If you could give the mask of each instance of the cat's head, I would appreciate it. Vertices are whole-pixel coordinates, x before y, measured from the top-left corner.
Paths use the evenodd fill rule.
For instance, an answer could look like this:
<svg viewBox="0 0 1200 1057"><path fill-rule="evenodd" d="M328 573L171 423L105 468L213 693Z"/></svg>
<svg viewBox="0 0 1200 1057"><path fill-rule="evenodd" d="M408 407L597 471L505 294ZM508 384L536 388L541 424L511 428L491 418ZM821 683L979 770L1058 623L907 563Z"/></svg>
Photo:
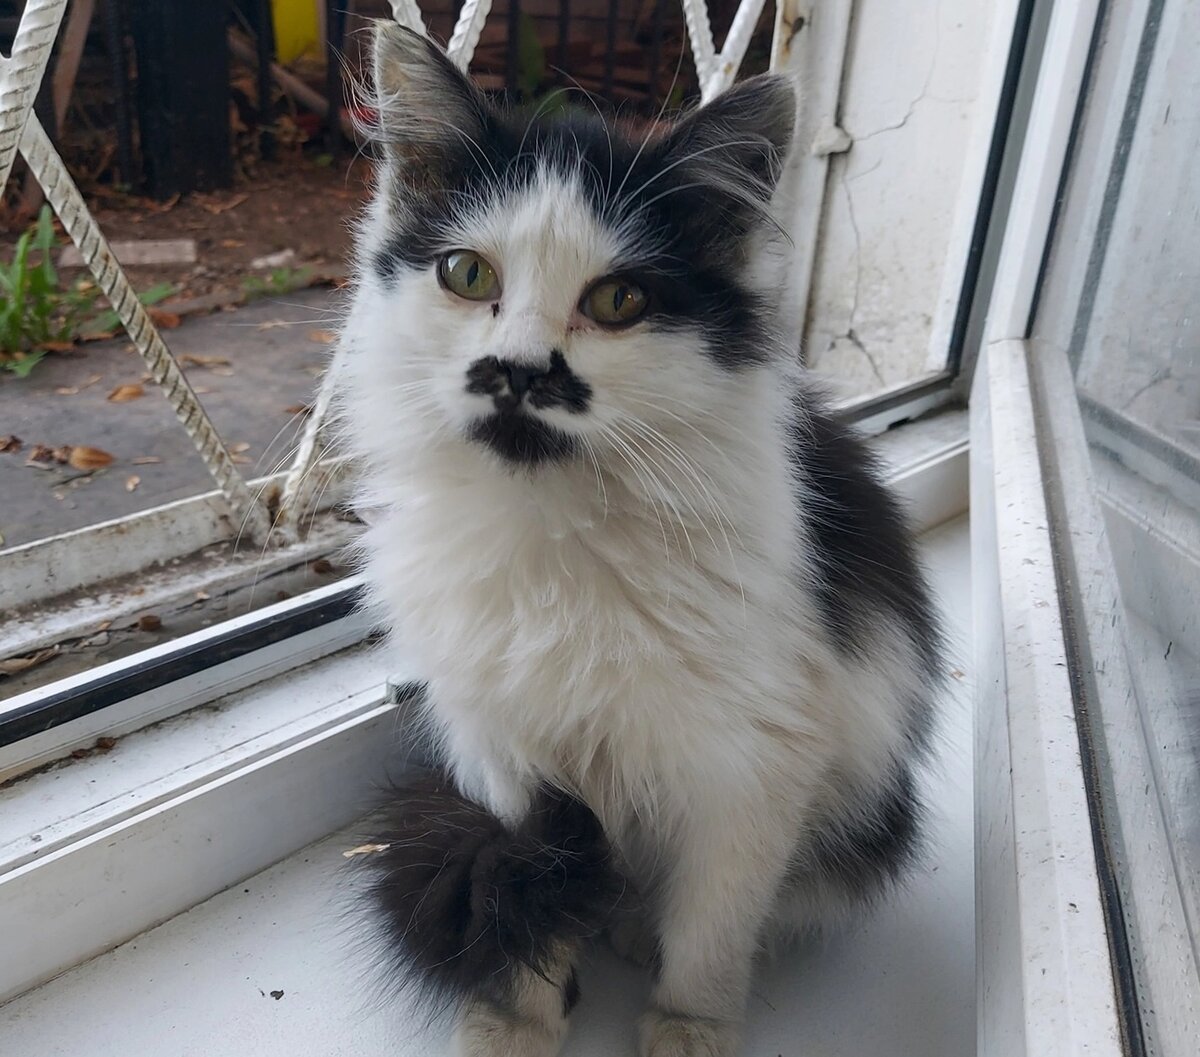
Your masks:
<svg viewBox="0 0 1200 1057"><path fill-rule="evenodd" d="M718 411L736 381L782 355L757 262L777 234L768 209L791 137L796 111L792 87L783 78L756 76L675 122L634 131L580 108L539 116L499 109L431 42L394 24L377 30L374 58L377 124L384 159L376 200L362 231L363 269L348 352L357 359L359 385L378 406L421 420L423 430L450 442L479 446L512 465L532 466L635 447L642 431Z"/></svg>

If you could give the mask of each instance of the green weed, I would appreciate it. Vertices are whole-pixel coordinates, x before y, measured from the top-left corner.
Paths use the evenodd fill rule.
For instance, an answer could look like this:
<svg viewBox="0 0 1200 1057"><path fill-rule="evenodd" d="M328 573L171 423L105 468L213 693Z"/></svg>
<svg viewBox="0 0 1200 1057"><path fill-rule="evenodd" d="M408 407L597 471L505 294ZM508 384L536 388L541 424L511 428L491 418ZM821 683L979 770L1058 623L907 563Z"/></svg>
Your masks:
<svg viewBox="0 0 1200 1057"><path fill-rule="evenodd" d="M81 325L93 309L97 295L94 290L76 284L62 289L52 258L55 236L50 208L43 205L35 225L18 239L11 262L0 264L0 361L1 367L24 378L49 352L73 341ZM29 260L32 254L41 254L36 265Z"/></svg>
<svg viewBox="0 0 1200 1057"><path fill-rule="evenodd" d="M247 300L253 300L264 297L283 295L308 287L311 283L312 269L306 266L296 269L288 267L273 268L266 276L251 275L243 278L242 287Z"/></svg>
<svg viewBox="0 0 1200 1057"><path fill-rule="evenodd" d="M119 329L122 323L111 308L97 312L96 306L101 292L84 280L63 286L51 257L56 243L50 207L43 205L35 225L18 239L10 262L0 265L0 367L20 377L27 377L36 365L51 352L62 350L80 339L106 336ZM138 294L143 304L152 306L174 293L176 287L164 281ZM35 255L41 256L35 265L29 258Z"/></svg>

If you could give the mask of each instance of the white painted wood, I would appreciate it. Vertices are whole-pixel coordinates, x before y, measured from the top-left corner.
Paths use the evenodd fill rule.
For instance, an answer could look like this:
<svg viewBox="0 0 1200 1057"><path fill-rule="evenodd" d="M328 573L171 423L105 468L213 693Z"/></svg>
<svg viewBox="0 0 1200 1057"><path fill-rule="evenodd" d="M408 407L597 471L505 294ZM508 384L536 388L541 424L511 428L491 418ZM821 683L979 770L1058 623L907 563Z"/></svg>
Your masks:
<svg viewBox="0 0 1200 1057"><path fill-rule="evenodd" d="M1027 130L988 315L985 342L1026 338L1035 289L1049 235L1049 229L1070 141L1070 133L1080 95L1094 26L1099 10L1099 0L1066 0L1053 6L1045 47L1046 58L1040 68L1035 91L1035 102Z"/></svg>
<svg viewBox="0 0 1200 1057"><path fill-rule="evenodd" d="M949 329L935 339L935 318L957 304L999 98L1012 31L1015 1L975 0L935 3L928 0L855 0L835 118L820 128L822 149L833 149L824 190L813 271L806 285L805 361L833 381L839 394L862 396L946 367ZM801 71L807 91L811 75L806 62ZM827 5L813 4L815 19ZM940 358L929 350L936 339Z"/></svg>
<svg viewBox="0 0 1200 1057"><path fill-rule="evenodd" d="M1024 342L991 343L982 353L972 393L972 517L975 563L979 735L976 743L980 1057L1054 1054L1063 1057L1119 1057L1123 1053L1068 669Z"/></svg>
<svg viewBox="0 0 1200 1057"><path fill-rule="evenodd" d="M266 874L236 884L210 902L0 1008L0 1052L36 1057L194 1056L217 1057L437 1057L446 1052L442 1034L404 1003L378 997L347 907L344 851L362 842L356 826L302 851ZM894 901L839 935L790 954L762 973L755 985L745 1047L747 1057L808 1054L904 1057L960 1057L971 1052L974 1033L972 904L969 674L952 680L954 695L947 708L942 763L932 776L935 837L929 863ZM645 975L601 953L583 972L583 996L564 1057L617 1057L634 1052L634 1023L649 993ZM962 521L929 536L923 544L950 627L966 630L970 566ZM953 641L951 660L960 674L968 672L966 631ZM301 798L290 815L297 815L319 791L290 787ZM239 822L258 800L240 800L229 823ZM152 868L174 881L175 865L152 862ZM193 854L185 839L179 857ZM270 822L281 821L272 804Z"/></svg>
<svg viewBox="0 0 1200 1057"><path fill-rule="evenodd" d="M803 334L816 258L829 163L827 154L814 151L813 146L826 130L836 127L853 0L830 0L816 4L806 0L778 0L770 69L794 77L798 94L796 146L781 177L776 197L781 223L793 242L790 261L781 278L781 309L783 321L793 334Z"/></svg>

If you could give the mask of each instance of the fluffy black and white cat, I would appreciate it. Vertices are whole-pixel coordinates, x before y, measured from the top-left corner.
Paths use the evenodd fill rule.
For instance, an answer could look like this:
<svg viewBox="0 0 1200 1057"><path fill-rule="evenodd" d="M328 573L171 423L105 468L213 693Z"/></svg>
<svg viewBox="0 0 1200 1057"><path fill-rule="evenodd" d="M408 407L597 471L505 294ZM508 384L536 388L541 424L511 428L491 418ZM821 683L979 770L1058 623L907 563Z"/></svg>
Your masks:
<svg viewBox="0 0 1200 1057"><path fill-rule="evenodd" d="M428 681L427 716L449 776L421 782L400 794L378 866L377 897L403 962L462 999L455 1046L470 1057L551 1057L564 1037L580 946L634 890L642 908L615 929L620 943L656 962L656 985L640 1030L641 1053L655 1057L727 1057L735 1052L755 954L772 937L841 918L885 889L914 856L921 814L913 777L927 741L940 666L936 619L902 519L863 446L809 391L779 317L778 231L769 210L795 124L794 90L784 78L753 77L675 122L635 133L584 111L534 117L499 110L428 40L393 25L376 32L375 79L383 164L375 200L361 228L362 269L342 343L341 421L363 468L361 503L373 511L363 543L368 584L400 648Z"/></svg>

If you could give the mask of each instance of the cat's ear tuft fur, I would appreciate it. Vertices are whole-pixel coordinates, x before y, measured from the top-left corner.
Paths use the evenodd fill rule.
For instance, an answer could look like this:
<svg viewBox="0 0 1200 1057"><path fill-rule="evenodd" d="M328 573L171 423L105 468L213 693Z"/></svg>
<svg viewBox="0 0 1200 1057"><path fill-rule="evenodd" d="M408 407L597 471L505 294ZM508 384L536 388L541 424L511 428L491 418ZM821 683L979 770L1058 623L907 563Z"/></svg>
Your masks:
<svg viewBox="0 0 1200 1057"><path fill-rule="evenodd" d="M762 74L735 85L679 121L668 135L668 152L690 180L699 181L727 200L745 224L761 213L776 188L793 136L797 115L797 97L792 81L780 75Z"/></svg>
<svg viewBox="0 0 1200 1057"><path fill-rule="evenodd" d="M414 168L414 175L438 169L480 135L490 107L482 93L433 41L395 22L381 21L376 24L373 47L374 101L377 118L375 134L389 159Z"/></svg>

